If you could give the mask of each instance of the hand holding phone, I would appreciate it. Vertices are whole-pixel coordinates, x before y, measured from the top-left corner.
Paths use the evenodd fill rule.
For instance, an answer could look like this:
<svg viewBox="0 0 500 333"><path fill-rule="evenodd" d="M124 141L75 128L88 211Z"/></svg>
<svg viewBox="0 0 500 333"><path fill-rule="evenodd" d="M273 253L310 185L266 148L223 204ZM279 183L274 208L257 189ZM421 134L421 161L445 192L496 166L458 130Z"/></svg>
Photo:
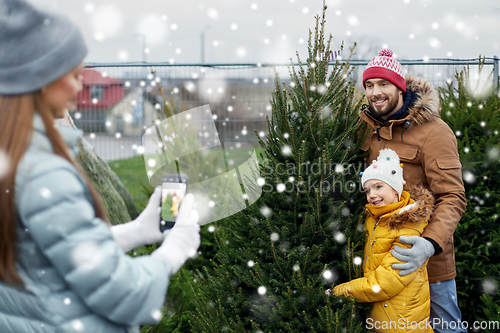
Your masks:
<svg viewBox="0 0 500 333"><path fill-rule="evenodd" d="M169 174L165 174L162 181L161 198L161 207L160 230L162 232L171 229L175 224L176 218L178 215L181 204L187 192L187 175Z"/></svg>
<svg viewBox="0 0 500 333"><path fill-rule="evenodd" d="M156 256L167 261L171 270L171 274L176 274L187 259L195 257L200 244L200 227L198 223L198 215L195 210L192 209L194 201L194 196L191 194L187 194L184 199L184 203L181 208L177 218L178 225L171 229L165 237L161 246L152 253L152 256Z"/></svg>

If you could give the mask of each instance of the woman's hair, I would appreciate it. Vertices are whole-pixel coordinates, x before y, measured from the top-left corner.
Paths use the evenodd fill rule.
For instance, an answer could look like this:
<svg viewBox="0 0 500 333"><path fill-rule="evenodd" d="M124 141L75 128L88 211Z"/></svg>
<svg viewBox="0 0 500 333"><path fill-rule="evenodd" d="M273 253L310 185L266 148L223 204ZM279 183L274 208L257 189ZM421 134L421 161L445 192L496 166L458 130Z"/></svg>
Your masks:
<svg viewBox="0 0 500 333"><path fill-rule="evenodd" d="M16 173L19 162L28 148L33 130L34 113L39 112L46 129L46 134L50 141L55 154L63 158L73 165L85 179L93 200L94 208L97 217L107 221L106 213L100 199L86 176L71 158L66 145L59 132L54 125L54 118L50 110L42 101L40 91L31 94L8 96L0 95L0 154L4 153L7 157L7 166L6 174L0 176L0 280L10 284L22 284L22 281L16 269L16 243L17 237L16 232L17 214L14 200L15 196L15 183Z"/></svg>

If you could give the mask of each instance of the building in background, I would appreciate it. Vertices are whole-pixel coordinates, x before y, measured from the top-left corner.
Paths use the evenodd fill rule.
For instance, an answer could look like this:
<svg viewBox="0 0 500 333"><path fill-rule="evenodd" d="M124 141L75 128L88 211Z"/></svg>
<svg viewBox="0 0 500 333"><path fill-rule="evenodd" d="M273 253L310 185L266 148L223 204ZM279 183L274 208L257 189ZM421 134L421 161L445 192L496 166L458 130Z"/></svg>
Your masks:
<svg viewBox="0 0 500 333"><path fill-rule="evenodd" d="M122 80L109 77L105 72L101 73L91 68L85 68L82 72L83 89L77 96L69 111L74 120L76 126L86 132L106 132L106 119L108 112L124 98L124 85Z"/></svg>

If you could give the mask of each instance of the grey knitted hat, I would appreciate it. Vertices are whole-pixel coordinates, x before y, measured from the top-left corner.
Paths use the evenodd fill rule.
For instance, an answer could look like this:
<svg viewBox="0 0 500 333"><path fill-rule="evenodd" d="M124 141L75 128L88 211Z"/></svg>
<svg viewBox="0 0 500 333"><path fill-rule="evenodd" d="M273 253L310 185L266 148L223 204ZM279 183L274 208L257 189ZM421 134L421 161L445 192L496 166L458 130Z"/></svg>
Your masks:
<svg viewBox="0 0 500 333"><path fill-rule="evenodd" d="M40 11L23 0L0 0L0 94L6 95L23 94L34 92L53 82L76 67L83 60L87 53L87 49L82 35L78 28L66 18Z"/></svg>
<svg viewBox="0 0 500 333"><path fill-rule="evenodd" d="M361 181L363 188L365 183L369 180L375 179L383 181L393 188L398 194L400 199L403 189L403 185L406 183L403 178L403 166L400 162L399 157L395 151L387 148L380 150L379 155L376 161L374 160L370 166L366 168L364 172L362 172L362 177Z"/></svg>

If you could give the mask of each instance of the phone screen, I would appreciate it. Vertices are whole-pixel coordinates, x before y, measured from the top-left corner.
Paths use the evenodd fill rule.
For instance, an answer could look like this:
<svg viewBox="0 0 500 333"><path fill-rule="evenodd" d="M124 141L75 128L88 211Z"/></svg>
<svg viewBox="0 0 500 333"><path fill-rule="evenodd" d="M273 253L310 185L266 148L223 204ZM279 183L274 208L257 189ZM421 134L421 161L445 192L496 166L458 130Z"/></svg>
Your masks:
<svg viewBox="0 0 500 333"><path fill-rule="evenodd" d="M161 229L167 229L172 228L174 224L180 208L182 201L186 194L186 183L163 182L162 185L161 213Z"/></svg>

